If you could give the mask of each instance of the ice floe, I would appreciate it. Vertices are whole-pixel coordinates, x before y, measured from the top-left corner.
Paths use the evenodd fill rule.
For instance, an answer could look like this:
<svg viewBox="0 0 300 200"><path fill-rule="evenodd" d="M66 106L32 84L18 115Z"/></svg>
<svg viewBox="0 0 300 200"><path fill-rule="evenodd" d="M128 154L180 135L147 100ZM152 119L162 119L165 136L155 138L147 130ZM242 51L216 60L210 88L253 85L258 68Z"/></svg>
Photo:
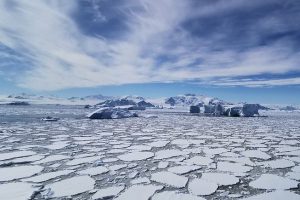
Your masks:
<svg viewBox="0 0 300 200"><path fill-rule="evenodd" d="M114 199L117 200L147 200L157 191L163 189L163 186L151 185L133 185L127 189L116 198Z"/></svg>
<svg viewBox="0 0 300 200"><path fill-rule="evenodd" d="M174 166L176 167L171 167L167 169L169 170L167 171L172 172L176 174L185 174L190 172L193 171L200 169L202 167L196 166Z"/></svg>
<svg viewBox="0 0 300 200"><path fill-rule="evenodd" d="M94 167L83 170L77 172L78 174L87 175L88 175L92 176L106 173L110 170L103 166L97 166L99 167Z"/></svg>
<svg viewBox="0 0 300 200"><path fill-rule="evenodd" d="M217 190L218 186L218 184L213 182L208 181L204 179L194 179L189 182L188 187L189 192L195 195L208 195L212 194Z"/></svg>
<svg viewBox="0 0 300 200"><path fill-rule="evenodd" d="M213 161L212 159L208 157L199 156L195 156L191 158L184 161L184 163L186 163L192 165L208 165L212 163Z"/></svg>
<svg viewBox="0 0 300 200"><path fill-rule="evenodd" d="M256 195L246 198L243 198L243 200L284 200L282 199L291 200L298 200L300 199L300 195L298 195L292 192L287 191L283 191L279 190L279 191L270 192Z"/></svg>
<svg viewBox="0 0 300 200"><path fill-rule="evenodd" d="M45 195L46 197L55 198L61 197L70 196L82 193L93 189L94 188L95 180L93 179L89 176L76 176L78 177L74 177L62 180L45 186L46 191Z"/></svg>
<svg viewBox="0 0 300 200"><path fill-rule="evenodd" d="M104 199L111 198L118 195L122 190L124 190L125 187L123 186L113 186L111 187L105 188L97 190L97 191L92 197L92 199L96 200L100 199Z"/></svg>
<svg viewBox="0 0 300 200"><path fill-rule="evenodd" d="M0 198L4 200L26 200L31 199L31 198L35 192L36 192L40 189L37 187L33 187L31 184L19 182L13 182L15 183L0 184Z"/></svg>
<svg viewBox="0 0 300 200"><path fill-rule="evenodd" d="M32 151L12 151L14 152L0 153L0 161L7 160L15 158L25 157L27 156L31 156L36 154L36 152Z"/></svg>
<svg viewBox="0 0 300 200"><path fill-rule="evenodd" d="M174 149L171 149L167 150L162 150L158 151L155 153L155 157L153 158L158 159L162 159L174 157L184 155L188 154L187 153L180 150Z"/></svg>
<svg viewBox="0 0 300 200"><path fill-rule="evenodd" d="M262 162L257 164L261 164L265 166L266 167L272 168L275 169L286 168L295 166L295 163L289 160L283 159L277 159L275 160Z"/></svg>
<svg viewBox="0 0 300 200"><path fill-rule="evenodd" d="M29 165L25 166L20 166L10 167L0 168L0 181L8 181L23 178L32 176L39 173L44 169L42 166L34 165Z"/></svg>
<svg viewBox="0 0 300 200"><path fill-rule="evenodd" d="M272 174L262 174L259 178L255 180L250 182L249 185L250 186L254 188L263 189L286 189L297 188L298 184L298 182L297 181L282 177Z"/></svg>
<svg viewBox="0 0 300 200"><path fill-rule="evenodd" d="M183 176L180 176L170 172L157 172L151 175L151 180L156 182L163 183L163 184L178 188L184 188L188 181L188 178Z"/></svg>
<svg viewBox="0 0 300 200"><path fill-rule="evenodd" d="M28 178L22 180L22 181L38 183L46 181L63 175L67 175L75 171L73 170L62 170L60 171L44 173L40 175L35 176Z"/></svg>
<svg viewBox="0 0 300 200"><path fill-rule="evenodd" d="M212 182L216 183L220 186L224 186L237 184L239 181L240 180L236 177L232 175L221 173L203 173L201 177L201 179L203 179Z"/></svg>
<svg viewBox="0 0 300 200"><path fill-rule="evenodd" d="M267 160L271 158L271 156L266 153L259 150L246 150L248 151L241 152L241 154L247 157L253 158L257 158L265 160Z"/></svg>
<svg viewBox="0 0 300 200"><path fill-rule="evenodd" d="M150 158L154 156L154 153L150 152L132 152L130 153L129 153L118 156L119 159L125 161L135 161L144 160Z"/></svg>
<svg viewBox="0 0 300 200"><path fill-rule="evenodd" d="M152 200L205 200L205 198L200 197L190 194L181 193L174 191L163 191L165 192L158 193L154 195L151 199Z"/></svg>

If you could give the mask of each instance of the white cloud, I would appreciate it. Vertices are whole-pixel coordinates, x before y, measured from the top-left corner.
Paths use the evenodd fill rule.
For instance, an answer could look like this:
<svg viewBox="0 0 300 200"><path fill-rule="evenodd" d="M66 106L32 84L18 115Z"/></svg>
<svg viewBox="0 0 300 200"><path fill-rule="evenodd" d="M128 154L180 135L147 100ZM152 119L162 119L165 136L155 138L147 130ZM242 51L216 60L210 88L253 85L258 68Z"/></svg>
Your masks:
<svg viewBox="0 0 300 200"><path fill-rule="evenodd" d="M278 79L262 80L244 79L237 80L231 79L226 79L214 81L209 81L209 85L210 84L218 86L238 86L253 87L257 87L276 86L295 85L300 85L300 78L298 77L294 78L286 78ZM202 84L204 83L199 83Z"/></svg>
<svg viewBox="0 0 300 200"><path fill-rule="evenodd" d="M205 38L197 38L193 36L180 25L185 21L196 16L209 15L221 10L234 9L243 5L234 0L224 5L224 1L214 7L202 7L194 9L190 1L182 1L164 0L156 1L150 0L128 1L126 21L128 28L122 35L121 39L116 40L93 36L86 36L75 22L73 17L78 1L71 1L53 0L45 1L11 0L7 1L3 0L0 4L0 33L1 43L23 54L32 61L32 67L16 78L18 83L22 87L40 90L54 90L77 87L90 87L104 85L114 85L132 83L163 82L224 77L255 75L266 73L282 74L294 70L299 70L300 55L286 47L285 41L280 41L269 46L252 48L242 52L228 49L217 52L213 50L214 40ZM106 18L99 12L99 8L94 3L94 10L98 11L98 15L104 22ZM160 56L171 58L161 62L157 61ZM133 9L139 5L140 9Z"/></svg>

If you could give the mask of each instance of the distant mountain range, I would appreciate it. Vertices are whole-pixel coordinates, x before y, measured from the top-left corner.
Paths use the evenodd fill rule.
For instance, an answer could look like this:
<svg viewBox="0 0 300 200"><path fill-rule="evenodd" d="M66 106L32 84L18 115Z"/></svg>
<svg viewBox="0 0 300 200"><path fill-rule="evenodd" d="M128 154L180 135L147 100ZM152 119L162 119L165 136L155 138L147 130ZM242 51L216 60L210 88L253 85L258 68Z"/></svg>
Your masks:
<svg viewBox="0 0 300 200"><path fill-rule="evenodd" d="M218 104L225 105L231 105L232 103L227 102L217 98L204 96L204 95L186 94L184 95L180 95L172 97L170 97L165 100L165 104L167 104L171 106L181 106L186 107L184 106L199 105L214 105Z"/></svg>
<svg viewBox="0 0 300 200"><path fill-rule="evenodd" d="M228 102L224 100L214 97L210 97L202 95L188 94L180 95L164 98L154 99L146 98L139 96L132 95L120 97L114 96L105 96L100 94L96 95L91 95L83 97L77 97L63 98L55 96L46 96L30 94L24 93L19 94L15 94L4 96L0 96L0 104L6 104L14 102L26 102L30 104L50 104L73 105L82 105L115 106L132 105L148 107L158 106L161 107L172 107L183 108L188 107L194 105L198 106L205 105L215 105L219 104L224 105L236 105L236 103ZM291 111L300 110L300 106L295 106L287 105L283 106L273 105L260 105L260 109L265 110L273 109L274 110ZM240 104L245 104L243 103L237 103Z"/></svg>

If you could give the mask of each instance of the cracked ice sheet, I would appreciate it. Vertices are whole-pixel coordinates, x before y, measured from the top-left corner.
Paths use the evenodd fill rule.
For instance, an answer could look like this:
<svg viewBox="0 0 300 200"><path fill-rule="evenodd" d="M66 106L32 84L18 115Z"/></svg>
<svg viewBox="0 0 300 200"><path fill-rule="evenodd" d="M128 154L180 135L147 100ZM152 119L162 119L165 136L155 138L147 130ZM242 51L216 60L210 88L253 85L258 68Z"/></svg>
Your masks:
<svg viewBox="0 0 300 200"><path fill-rule="evenodd" d="M151 185L133 185L127 189L116 198L114 199L117 200L147 200L157 191L163 189L163 186Z"/></svg>
<svg viewBox="0 0 300 200"><path fill-rule="evenodd" d="M70 196L82 193L93 189L94 188L95 180L93 179L89 176L76 176L78 177L74 177L62 180L45 186L46 190L44 194L47 199L49 197L54 198L59 197Z"/></svg>
<svg viewBox="0 0 300 200"><path fill-rule="evenodd" d="M16 182L14 183L1 184L0 187L0 198L4 200L25 200L30 199L33 194L39 190L39 188L37 187L33 187L33 185L31 184L19 182Z"/></svg>
<svg viewBox="0 0 300 200"><path fill-rule="evenodd" d="M57 177L70 174L71 173L75 171L73 170L63 170L61 171L60 171L44 173L40 175L31 177L32 178L27 178L22 180L22 181L31 182L39 183L42 182L52 179L53 179Z"/></svg>

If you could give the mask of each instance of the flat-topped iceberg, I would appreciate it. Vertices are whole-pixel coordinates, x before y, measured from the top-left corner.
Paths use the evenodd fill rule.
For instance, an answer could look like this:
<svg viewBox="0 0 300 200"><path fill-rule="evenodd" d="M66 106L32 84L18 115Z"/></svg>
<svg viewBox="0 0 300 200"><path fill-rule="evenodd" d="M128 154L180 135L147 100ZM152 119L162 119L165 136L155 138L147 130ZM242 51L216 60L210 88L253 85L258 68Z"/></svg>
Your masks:
<svg viewBox="0 0 300 200"><path fill-rule="evenodd" d="M228 105L217 104L215 105L204 105L204 114L206 114L215 116L219 116L238 117L252 117L259 114L258 110L260 109L260 105L258 104L245 104L236 106ZM200 108L197 106L191 106L190 109L190 113L200 113Z"/></svg>
<svg viewBox="0 0 300 200"><path fill-rule="evenodd" d="M87 115L88 118L93 119L119 119L124 118L137 117L139 116L135 113L131 113L127 108L109 107L103 107L105 108L101 108Z"/></svg>

